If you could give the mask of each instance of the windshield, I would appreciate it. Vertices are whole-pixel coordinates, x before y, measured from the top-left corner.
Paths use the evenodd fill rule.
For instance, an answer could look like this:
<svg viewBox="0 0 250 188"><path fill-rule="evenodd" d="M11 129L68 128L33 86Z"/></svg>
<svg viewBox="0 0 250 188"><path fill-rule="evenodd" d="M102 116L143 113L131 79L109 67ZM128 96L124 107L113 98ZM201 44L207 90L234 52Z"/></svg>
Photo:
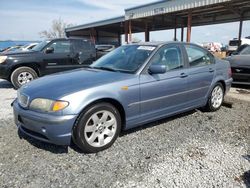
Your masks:
<svg viewBox="0 0 250 188"><path fill-rule="evenodd" d="M96 68L122 72L133 73L137 71L143 64L155 49L157 47L153 46L149 46L131 45L126 45L120 47L104 56L91 65L92 68Z"/></svg>
<svg viewBox="0 0 250 188"><path fill-rule="evenodd" d="M40 51L51 41L47 40L44 40L46 41L43 41L39 43L33 48L32 47L32 51Z"/></svg>

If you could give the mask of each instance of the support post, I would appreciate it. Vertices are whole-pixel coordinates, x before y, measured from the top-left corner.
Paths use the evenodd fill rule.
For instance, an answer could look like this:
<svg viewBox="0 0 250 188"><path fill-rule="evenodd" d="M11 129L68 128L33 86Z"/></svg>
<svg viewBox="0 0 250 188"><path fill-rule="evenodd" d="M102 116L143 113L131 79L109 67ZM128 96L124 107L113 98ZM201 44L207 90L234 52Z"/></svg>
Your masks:
<svg viewBox="0 0 250 188"><path fill-rule="evenodd" d="M184 26L182 26L181 29L181 42L185 41L184 40Z"/></svg>
<svg viewBox="0 0 250 188"><path fill-rule="evenodd" d="M133 42L132 41L132 23L130 19L129 21L129 43Z"/></svg>
<svg viewBox="0 0 250 188"><path fill-rule="evenodd" d="M240 19L239 30L238 41L239 39L238 46L242 45L241 44L242 33L243 23L243 16L241 15Z"/></svg>
<svg viewBox="0 0 250 188"><path fill-rule="evenodd" d="M177 18L175 18L175 22L174 35L174 41L177 41Z"/></svg>
<svg viewBox="0 0 250 188"><path fill-rule="evenodd" d="M121 34L122 33L118 32L118 45L121 46Z"/></svg>
<svg viewBox="0 0 250 188"><path fill-rule="evenodd" d="M90 31L90 40L94 43L96 43L96 32L95 28L91 28Z"/></svg>
<svg viewBox="0 0 250 188"><path fill-rule="evenodd" d="M126 20L124 25L125 33L125 43L129 44L128 43L128 22Z"/></svg>
<svg viewBox="0 0 250 188"><path fill-rule="evenodd" d="M96 31L96 42L98 45L99 41L99 33L97 29Z"/></svg>
<svg viewBox="0 0 250 188"><path fill-rule="evenodd" d="M150 36L149 31L148 24L149 23L145 22L145 42L149 42L150 40Z"/></svg>
<svg viewBox="0 0 250 188"><path fill-rule="evenodd" d="M188 15L187 32L187 42L190 43L191 39L191 34L192 20L192 12L189 12Z"/></svg>

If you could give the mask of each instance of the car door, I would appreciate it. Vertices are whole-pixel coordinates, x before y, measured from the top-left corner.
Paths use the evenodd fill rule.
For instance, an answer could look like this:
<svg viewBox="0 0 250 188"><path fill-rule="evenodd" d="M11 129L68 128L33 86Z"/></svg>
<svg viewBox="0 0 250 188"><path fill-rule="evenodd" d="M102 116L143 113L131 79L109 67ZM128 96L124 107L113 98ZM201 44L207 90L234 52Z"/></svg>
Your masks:
<svg viewBox="0 0 250 188"><path fill-rule="evenodd" d="M232 57L233 59L233 63L231 63L231 64L233 75L234 82L250 82L250 46L247 46L241 51L239 55L236 55Z"/></svg>
<svg viewBox="0 0 250 188"><path fill-rule="evenodd" d="M43 62L45 65L45 70L46 74L50 74L54 73L68 70L72 69L72 51L71 44L70 40L55 40L57 41L53 41L50 43L48 45L44 50Z"/></svg>
<svg viewBox="0 0 250 188"><path fill-rule="evenodd" d="M206 50L198 46L190 44L185 44L184 47L186 51L186 58L188 62L188 67L187 71L188 77L187 76L188 86L188 99L190 102L192 106L197 106L204 103L206 101L206 97L208 93L212 83L215 73L215 60L213 55L209 52Z"/></svg>
<svg viewBox="0 0 250 188"><path fill-rule="evenodd" d="M96 58L96 52L94 44L93 45L90 41L86 40L77 39L73 39L72 41L73 51L73 60L72 64L75 68L84 67L84 66L92 64L93 62Z"/></svg>
<svg viewBox="0 0 250 188"><path fill-rule="evenodd" d="M176 44L162 46L155 54L150 61L148 65L161 64L167 67L166 73L162 74L156 74L152 75L146 71L140 75L140 85L141 115L142 119L152 119L176 112L181 110L186 107L185 103L187 102L187 80L185 67L185 63L180 46Z"/></svg>

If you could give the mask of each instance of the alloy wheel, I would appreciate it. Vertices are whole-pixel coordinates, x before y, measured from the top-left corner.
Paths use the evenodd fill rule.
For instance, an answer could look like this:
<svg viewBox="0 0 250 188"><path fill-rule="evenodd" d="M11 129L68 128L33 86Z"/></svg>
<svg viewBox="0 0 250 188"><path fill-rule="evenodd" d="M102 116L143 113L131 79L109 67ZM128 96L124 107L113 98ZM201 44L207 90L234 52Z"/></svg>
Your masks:
<svg viewBox="0 0 250 188"><path fill-rule="evenodd" d="M18 76L18 78L17 79L19 84L22 85L27 83L33 80L34 79L32 75L33 74L31 74L28 72L21 72Z"/></svg>
<svg viewBox="0 0 250 188"><path fill-rule="evenodd" d="M90 118L89 118L86 125L84 129L84 136L88 144L93 147L102 147L110 143L115 135L115 134L117 130L117 121L113 113L110 112L106 110L105 110L94 113Z"/></svg>
<svg viewBox="0 0 250 188"><path fill-rule="evenodd" d="M212 94L211 100L213 108L217 109L218 108L220 107L223 101L223 90L219 85L217 86L213 89Z"/></svg>

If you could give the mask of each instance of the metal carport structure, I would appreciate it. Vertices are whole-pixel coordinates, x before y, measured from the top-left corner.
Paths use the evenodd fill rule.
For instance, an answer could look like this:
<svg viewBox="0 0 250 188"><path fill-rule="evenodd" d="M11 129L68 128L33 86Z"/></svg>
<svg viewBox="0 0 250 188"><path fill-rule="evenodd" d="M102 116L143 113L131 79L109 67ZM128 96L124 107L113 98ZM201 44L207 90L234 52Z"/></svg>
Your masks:
<svg viewBox="0 0 250 188"><path fill-rule="evenodd" d="M76 26L68 28L65 29L66 35L68 37L74 36L75 37L82 37L87 38L93 40L97 43L101 43L116 44L120 45L121 43L121 35L123 34L122 29L122 25L125 21L125 16L120 16L122 17L117 17L100 21L95 22L87 24Z"/></svg>
<svg viewBox="0 0 250 188"><path fill-rule="evenodd" d="M121 42L121 35L125 34L125 42L132 42L132 33L145 32L145 41L150 41L150 31L154 31L174 29L174 38L176 41L177 29L181 27L181 41L184 41L184 29L187 28L187 32L186 41L190 43L192 26L201 26L239 21L240 22L239 33L239 39L241 39L242 27L243 20L250 20L250 0L165 0L130 8L125 10L125 16L115 18L72 27L65 30L67 36L78 36L92 39L97 43L115 43L120 46Z"/></svg>

